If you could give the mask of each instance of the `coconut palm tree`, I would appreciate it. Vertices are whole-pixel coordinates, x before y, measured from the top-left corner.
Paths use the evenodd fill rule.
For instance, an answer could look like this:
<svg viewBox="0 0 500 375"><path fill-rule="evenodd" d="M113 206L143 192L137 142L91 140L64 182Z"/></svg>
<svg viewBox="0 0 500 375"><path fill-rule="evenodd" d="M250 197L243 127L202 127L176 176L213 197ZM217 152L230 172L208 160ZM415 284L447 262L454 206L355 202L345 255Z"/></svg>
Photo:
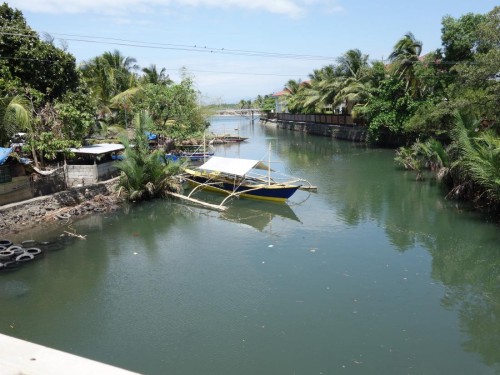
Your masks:
<svg viewBox="0 0 500 375"><path fill-rule="evenodd" d="M156 65L152 63L149 67L141 69L144 74L142 81L146 83L165 85L169 85L169 84L173 83L168 74L166 74L166 68L163 68L158 72Z"/></svg>
<svg viewBox="0 0 500 375"><path fill-rule="evenodd" d="M133 87L137 86L138 79L135 73L138 67L135 63L136 59L129 57L124 57L119 51L115 50L114 52L106 52L102 55L94 58L89 61L82 64L81 69L84 77L89 83L97 99L102 117L110 113L109 106L112 98L121 93Z"/></svg>
<svg viewBox="0 0 500 375"><path fill-rule="evenodd" d="M328 65L320 69L315 70L309 76L311 80L309 84L306 88L307 99L305 103L306 106L315 106L317 111L320 112L324 110L324 108L331 107L335 97L340 89L341 78L337 69L334 65Z"/></svg>
<svg viewBox="0 0 500 375"><path fill-rule="evenodd" d="M348 103L351 110L352 119L363 119L363 109L373 96L371 90L373 84L369 81L358 80L352 77L342 81L342 88L338 92L333 101L334 107L344 103L347 107Z"/></svg>
<svg viewBox="0 0 500 375"><path fill-rule="evenodd" d="M368 60L369 56L363 54L358 48L349 50L342 56L337 59L338 67L337 67L339 74L347 78L353 78L360 79L367 74L369 67Z"/></svg>
<svg viewBox="0 0 500 375"><path fill-rule="evenodd" d="M408 32L396 43L391 54L388 56L392 64L391 72L401 79L405 80L406 84L406 90L414 97L418 95L417 88L418 83L415 72L415 68L419 61L420 55L422 51L422 42L417 40L411 32Z"/></svg>
<svg viewBox="0 0 500 375"><path fill-rule="evenodd" d="M300 94L301 82L299 79L298 81L291 79L286 83L284 91L285 91L285 95L287 103L288 110L292 113L299 113L303 106L303 102L304 98Z"/></svg>
<svg viewBox="0 0 500 375"><path fill-rule="evenodd" d="M122 55L120 51L115 50L112 52L105 52L101 58L106 62L108 67L113 70L117 92L121 92L126 90L137 85L137 77L135 73L140 67L136 64L137 60L132 57L126 57Z"/></svg>
<svg viewBox="0 0 500 375"><path fill-rule="evenodd" d="M30 104L28 100L22 96L18 95L13 97L7 97L0 99L0 146L6 143L16 131L25 130L30 132L31 128L32 115L30 108Z"/></svg>
<svg viewBox="0 0 500 375"><path fill-rule="evenodd" d="M31 109L32 105L28 99L20 95L17 95L13 97L6 97L0 100L0 146L10 139L10 137L18 131L27 131L31 146L31 151L36 168L39 166L39 162L33 141L35 137L35 130L33 124L33 113Z"/></svg>
<svg viewBox="0 0 500 375"><path fill-rule="evenodd" d="M371 86L370 79L370 67L368 63L369 56L364 54L358 49L352 49L347 51L344 55L337 60L338 64L337 71L340 76L337 86L337 91L333 100L333 105L338 106L342 104L350 108L355 108L366 104L371 95L369 90Z"/></svg>

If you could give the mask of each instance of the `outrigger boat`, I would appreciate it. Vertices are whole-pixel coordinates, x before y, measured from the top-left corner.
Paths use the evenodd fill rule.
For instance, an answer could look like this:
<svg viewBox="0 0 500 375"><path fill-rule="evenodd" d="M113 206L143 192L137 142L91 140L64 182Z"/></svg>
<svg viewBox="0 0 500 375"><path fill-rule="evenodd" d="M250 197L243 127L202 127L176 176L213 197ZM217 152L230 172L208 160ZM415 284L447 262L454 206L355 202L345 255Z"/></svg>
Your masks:
<svg viewBox="0 0 500 375"><path fill-rule="evenodd" d="M165 157L169 160L175 161L180 160L188 160L193 162L202 161L209 159L210 157L214 155L214 152L199 152L193 151L195 152L183 151L180 151L176 152L171 152L165 155Z"/></svg>
<svg viewBox="0 0 500 375"><path fill-rule="evenodd" d="M209 141L213 144L220 144L235 143L239 143L247 140L249 138L247 137L242 137L238 135L224 134L220 135L217 135Z"/></svg>
<svg viewBox="0 0 500 375"><path fill-rule="evenodd" d="M180 198L185 199L223 211L227 208L224 204L230 199L239 197L278 202L284 202L294 194L299 188L316 189L303 179L286 177L286 179L271 174L271 168L258 160L231 158L213 156L206 162L198 167L188 168L184 170L183 178L194 187L188 195L171 194ZM190 197L198 190L205 190L223 193L227 195L219 205L213 205ZM267 170L267 175L258 172L257 170Z"/></svg>
<svg viewBox="0 0 500 375"><path fill-rule="evenodd" d="M212 147L207 148L203 145L194 145L190 146L181 146L179 150L174 150L166 154L165 157L169 160L175 161L180 160L187 160L193 162L205 161L215 154Z"/></svg>

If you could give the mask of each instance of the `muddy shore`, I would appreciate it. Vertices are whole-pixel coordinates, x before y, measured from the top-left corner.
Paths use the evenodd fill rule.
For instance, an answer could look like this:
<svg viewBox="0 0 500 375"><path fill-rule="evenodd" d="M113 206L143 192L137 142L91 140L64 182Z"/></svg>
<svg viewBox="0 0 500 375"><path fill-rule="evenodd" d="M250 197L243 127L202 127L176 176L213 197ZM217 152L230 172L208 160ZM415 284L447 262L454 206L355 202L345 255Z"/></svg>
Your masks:
<svg viewBox="0 0 500 375"><path fill-rule="evenodd" d="M118 196L116 188L118 183L118 178L91 185L71 189L51 195L34 198L29 200L8 205L0 206L0 238L4 238L9 236L18 234L31 229L39 225L56 221L65 221L72 217L79 217L98 212L111 211L117 209L122 201Z"/></svg>

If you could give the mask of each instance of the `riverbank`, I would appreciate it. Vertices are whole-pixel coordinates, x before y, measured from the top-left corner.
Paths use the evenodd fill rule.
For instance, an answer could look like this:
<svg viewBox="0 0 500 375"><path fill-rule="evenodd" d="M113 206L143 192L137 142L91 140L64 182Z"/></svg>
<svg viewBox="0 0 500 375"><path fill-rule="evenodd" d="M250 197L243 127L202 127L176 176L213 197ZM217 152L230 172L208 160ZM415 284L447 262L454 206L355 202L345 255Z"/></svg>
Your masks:
<svg viewBox="0 0 500 375"><path fill-rule="evenodd" d="M110 180L104 181L96 184L74 188L46 196L39 197L16 203L11 204L0 207L0 237L19 234L43 223L48 223L56 221L66 221L74 216L79 217L93 213L115 210L122 200L118 195L117 191L118 177Z"/></svg>
<svg viewBox="0 0 500 375"><path fill-rule="evenodd" d="M280 129L284 129L308 134L321 136L354 142L366 143L368 138L368 131L365 126L347 125L339 125L324 123L309 122L290 120L270 119L272 120L265 119L261 119L262 124L271 124Z"/></svg>

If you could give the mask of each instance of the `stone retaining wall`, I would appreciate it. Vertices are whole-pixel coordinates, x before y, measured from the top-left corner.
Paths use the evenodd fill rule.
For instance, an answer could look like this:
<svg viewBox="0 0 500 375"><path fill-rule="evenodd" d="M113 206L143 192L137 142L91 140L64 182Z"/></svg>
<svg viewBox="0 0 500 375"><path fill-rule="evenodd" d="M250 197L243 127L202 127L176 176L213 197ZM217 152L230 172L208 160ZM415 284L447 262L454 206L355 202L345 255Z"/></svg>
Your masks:
<svg viewBox="0 0 500 375"><path fill-rule="evenodd" d="M285 121L277 121L276 124L278 128L302 132L309 134L316 135L325 136L343 140L358 142L367 142L368 132L367 128L364 126L346 125L348 126L305 122Z"/></svg>
<svg viewBox="0 0 500 375"><path fill-rule="evenodd" d="M28 199L33 197L33 195L30 184L29 176L19 176L17 177L13 177L10 182L5 182L0 184L0 206L15 202L22 200Z"/></svg>
<svg viewBox="0 0 500 375"><path fill-rule="evenodd" d="M91 185L73 188L47 196L38 197L16 203L0 206L0 235L16 232L30 228L50 217L54 212L64 207L74 207L99 195L110 195L115 194L118 178Z"/></svg>

